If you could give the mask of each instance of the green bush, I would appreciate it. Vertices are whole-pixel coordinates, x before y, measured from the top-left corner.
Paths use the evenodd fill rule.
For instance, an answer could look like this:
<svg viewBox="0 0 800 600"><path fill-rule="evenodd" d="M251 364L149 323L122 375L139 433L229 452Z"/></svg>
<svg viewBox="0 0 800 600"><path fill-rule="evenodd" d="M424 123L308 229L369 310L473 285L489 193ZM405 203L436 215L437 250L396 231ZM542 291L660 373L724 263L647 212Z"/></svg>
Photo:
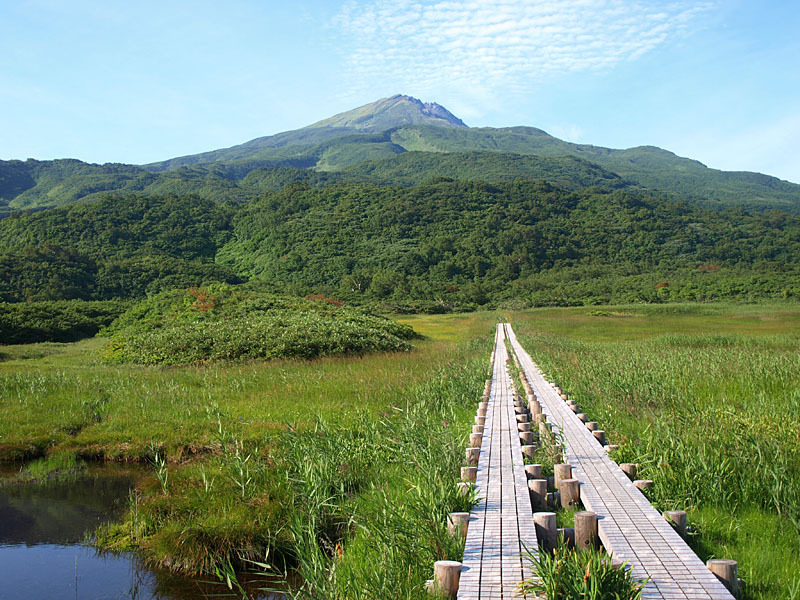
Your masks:
<svg viewBox="0 0 800 600"><path fill-rule="evenodd" d="M329 302L277 296L252 291L245 287L220 284L202 288L169 291L152 297L132 307L104 332L114 335L105 352L105 360L112 362L132 362L142 364L189 364L209 361L293 357L308 359L322 356L357 354L379 351L407 351L413 347L406 341L415 337L413 329L385 318L348 307L341 307Z"/></svg>
<svg viewBox="0 0 800 600"><path fill-rule="evenodd" d="M0 303L0 342L7 344L19 344L43 342L72 342L80 339L94 336L100 329L108 325L129 307L129 303L122 301L92 301L70 300L68 301L52 301L21 303Z"/></svg>

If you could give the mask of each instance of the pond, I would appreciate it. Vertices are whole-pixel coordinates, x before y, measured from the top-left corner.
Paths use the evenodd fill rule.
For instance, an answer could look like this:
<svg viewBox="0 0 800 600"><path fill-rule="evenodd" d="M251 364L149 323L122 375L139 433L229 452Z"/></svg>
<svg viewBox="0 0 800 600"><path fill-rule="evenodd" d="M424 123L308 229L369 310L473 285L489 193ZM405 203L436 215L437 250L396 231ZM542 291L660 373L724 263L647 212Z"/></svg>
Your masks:
<svg viewBox="0 0 800 600"><path fill-rule="evenodd" d="M92 468L84 475L75 475L34 484L1 483L13 474L14 468L4 467L0 471L0 564L2 568L0 579L0 598L35 600L100 600L133 599L186 600L224 595L238 597L221 584L209 581L215 577L189 578L146 567L134 554L100 553L89 544L91 533L101 524L121 517L128 505L129 493L136 479L142 475L141 469L111 465ZM251 597L269 597L257 592L257 588L266 584L261 581L247 585Z"/></svg>

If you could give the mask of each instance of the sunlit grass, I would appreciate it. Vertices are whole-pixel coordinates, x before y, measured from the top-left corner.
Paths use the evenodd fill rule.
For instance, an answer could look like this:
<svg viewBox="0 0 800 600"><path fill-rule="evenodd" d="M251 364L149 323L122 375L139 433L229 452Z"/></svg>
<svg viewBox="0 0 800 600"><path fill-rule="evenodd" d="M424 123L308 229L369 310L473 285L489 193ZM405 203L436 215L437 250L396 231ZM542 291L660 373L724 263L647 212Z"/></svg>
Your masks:
<svg viewBox="0 0 800 600"><path fill-rule="evenodd" d="M703 559L712 556L737 560L745 583L745 598L779 600L788 597L794 574L780 564L779 555L788 564L800 564L800 322L800 308L784 305L680 305L540 310L511 315L522 343L535 359L606 432L610 442L622 445L616 456L620 461L640 463L640 476L656 482L651 497L659 509L688 509L690 523L700 531L691 541ZM736 535L721 535L728 530Z"/></svg>

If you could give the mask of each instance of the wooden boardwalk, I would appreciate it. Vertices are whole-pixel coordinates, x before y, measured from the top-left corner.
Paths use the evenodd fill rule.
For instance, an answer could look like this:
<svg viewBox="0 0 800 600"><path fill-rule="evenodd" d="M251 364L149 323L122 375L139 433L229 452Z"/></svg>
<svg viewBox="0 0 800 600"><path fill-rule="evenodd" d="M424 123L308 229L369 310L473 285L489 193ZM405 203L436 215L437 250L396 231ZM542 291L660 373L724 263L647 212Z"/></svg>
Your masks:
<svg viewBox="0 0 800 600"><path fill-rule="evenodd" d="M651 578L641 597L648 600L732 600L733 597L667 522L652 506L645 496L638 490L554 389L543 377L538 368L518 342L510 325L507 325L507 334L516 355L550 423L561 433L566 448L564 460L572 466L573 477L581 481L581 499L586 509L597 512L599 536L605 548L617 558L630 563L637 578Z"/></svg>
<svg viewBox="0 0 800 600"><path fill-rule="evenodd" d="M516 590L518 584L532 575L529 565L522 557L526 547L535 553L538 548L514 408L512 383L506 368L507 353L503 325L498 325L492 383L482 439L476 484L480 502L471 510L457 598L464 600L509 600L517 595Z"/></svg>

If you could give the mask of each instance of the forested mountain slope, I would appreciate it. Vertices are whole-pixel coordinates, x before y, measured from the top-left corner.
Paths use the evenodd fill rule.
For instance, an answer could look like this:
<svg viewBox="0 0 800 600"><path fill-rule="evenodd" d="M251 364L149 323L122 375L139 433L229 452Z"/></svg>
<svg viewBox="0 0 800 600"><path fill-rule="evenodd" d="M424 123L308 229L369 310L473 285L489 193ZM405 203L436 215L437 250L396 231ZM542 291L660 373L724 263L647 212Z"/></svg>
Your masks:
<svg viewBox="0 0 800 600"><path fill-rule="evenodd" d="M713 210L632 190L566 189L544 182L519 180L494 184L438 179L408 187L347 183L315 187L295 182L243 205L220 204L194 196L115 195L73 206L0 220L0 300L77 298L94 299L139 297L149 292L216 281L259 281L270 290L297 294L320 293L355 301L418 300L480 304L514 298L528 304L559 304L629 300L773 297L800 294L800 218L778 211L751 213L738 209Z"/></svg>

